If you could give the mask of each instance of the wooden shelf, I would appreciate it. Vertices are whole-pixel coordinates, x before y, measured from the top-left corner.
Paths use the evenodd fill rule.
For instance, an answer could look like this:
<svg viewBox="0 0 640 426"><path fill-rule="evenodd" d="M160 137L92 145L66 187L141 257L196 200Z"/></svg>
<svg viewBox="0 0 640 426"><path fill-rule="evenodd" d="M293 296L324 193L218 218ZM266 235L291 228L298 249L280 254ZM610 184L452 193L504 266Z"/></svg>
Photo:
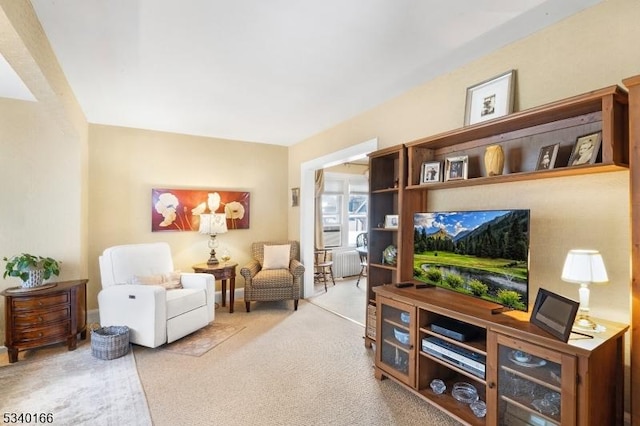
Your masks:
<svg viewBox="0 0 640 426"><path fill-rule="evenodd" d="M427 189L450 188L595 173L617 170L628 167L629 157L627 93L617 85L485 122L420 139L407 143L408 171L407 187ZM422 163L426 161L443 161L449 156L466 155L470 158L468 174L471 179L421 185L420 175ZM602 140L599 164L573 167L566 166L577 137L594 132L602 132ZM505 175L493 177L480 177L487 176L482 160L486 146L496 144L502 145L506 159ZM560 144L556 168L546 171L535 171L538 158L541 148L556 143Z"/></svg>
<svg viewBox="0 0 640 426"><path fill-rule="evenodd" d="M466 142L489 138L493 144L496 140L504 139L504 135L512 132L573 118L604 111L608 115L614 114L613 109L619 106L628 104L627 93L622 87L615 85L522 111L513 113L503 117L416 140L407 144L408 147L415 146L427 146L433 149L439 149L454 146Z"/></svg>
<svg viewBox="0 0 640 426"><path fill-rule="evenodd" d="M496 176L472 178L464 180L459 180L419 185L410 185L405 190L446 189L484 185L499 184L513 182L525 181L591 174L613 172L629 169L627 165L606 164L602 164L585 165L559 168L550 170L540 171L522 172Z"/></svg>
<svg viewBox="0 0 640 426"><path fill-rule="evenodd" d="M388 188L373 190L370 192L373 194L393 193L397 193L398 192L398 188L394 188Z"/></svg>
<svg viewBox="0 0 640 426"><path fill-rule="evenodd" d="M397 270L397 266L379 263L371 263L370 262L369 267L384 269L392 271L396 271Z"/></svg>

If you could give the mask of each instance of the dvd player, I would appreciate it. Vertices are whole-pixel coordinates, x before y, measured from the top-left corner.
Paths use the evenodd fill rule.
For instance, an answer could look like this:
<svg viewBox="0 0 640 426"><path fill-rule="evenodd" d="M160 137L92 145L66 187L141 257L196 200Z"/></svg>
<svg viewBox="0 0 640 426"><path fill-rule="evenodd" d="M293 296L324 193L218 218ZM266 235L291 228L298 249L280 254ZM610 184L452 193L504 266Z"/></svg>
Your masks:
<svg viewBox="0 0 640 426"><path fill-rule="evenodd" d="M466 341L474 338L480 333L477 327L448 318L441 318L431 324L431 330L434 332L458 341Z"/></svg>
<svg viewBox="0 0 640 426"><path fill-rule="evenodd" d="M443 360L468 372L480 378L485 379L486 357L469 350L460 347L433 336L422 338L422 350L426 353Z"/></svg>

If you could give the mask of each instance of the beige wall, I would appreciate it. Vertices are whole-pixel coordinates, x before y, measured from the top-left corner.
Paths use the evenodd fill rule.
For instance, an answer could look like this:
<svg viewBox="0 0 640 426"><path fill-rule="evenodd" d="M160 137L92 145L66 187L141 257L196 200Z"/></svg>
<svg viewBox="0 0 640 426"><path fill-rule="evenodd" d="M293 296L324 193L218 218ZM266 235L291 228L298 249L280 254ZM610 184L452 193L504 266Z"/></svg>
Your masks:
<svg viewBox="0 0 640 426"><path fill-rule="evenodd" d="M462 126L466 87L510 69L517 69L516 109L520 110L614 84L620 84L620 79L640 73L640 55L630 54L628 41L640 39L640 2L633 0L609 0L443 76L292 147L290 151L290 183L299 178L300 163L369 139L377 137L381 148L399 144ZM538 287L542 286L574 298L578 297L576 289L561 282L559 278L562 262L569 248L589 247L601 250L611 275L611 285L594 289L592 304L594 314L625 322L629 320L629 266L630 244L628 202L628 172L612 174L442 191L431 194L429 209L516 207L531 209L533 218L531 256L532 300Z"/></svg>
<svg viewBox="0 0 640 426"><path fill-rule="evenodd" d="M37 100L33 102L0 99L0 174L2 201L0 205L0 258L23 252L52 257L61 261L61 275L54 280L87 278L87 122L69 87L29 2L25 0L0 0L0 52L20 76ZM0 290L21 284L17 278L0 279ZM0 331L4 336L4 314L0 318ZM0 305L4 312L4 298Z"/></svg>
<svg viewBox="0 0 640 426"><path fill-rule="evenodd" d="M82 192L86 181L83 175L84 162L76 141L64 136L57 125L39 103L0 99L0 180L3 184L1 193L3 201L0 205L0 258L24 252L52 257L62 262L60 280L86 278L84 235L85 220ZM21 284L17 278L0 279L0 290ZM4 314L0 319L4 330ZM4 310L4 297L0 302ZM1 268L4 273L4 261Z"/></svg>
<svg viewBox="0 0 640 426"><path fill-rule="evenodd" d="M217 237L220 244L230 250L233 261L239 263L237 286L244 285L239 273L240 267L248 261L251 242L266 239L287 239L287 208L290 203L287 188L287 147L225 140L91 124L89 133L90 143L89 227L90 239L89 249L90 307L96 308L96 295L100 288L98 256L106 248L113 245L143 242L166 241L171 245L175 267L183 271L192 271L191 265L207 261L209 250L207 245L208 237L194 232L151 232L151 188L184 188L250 191L250 228L245 230L232 230Z"/></svg>

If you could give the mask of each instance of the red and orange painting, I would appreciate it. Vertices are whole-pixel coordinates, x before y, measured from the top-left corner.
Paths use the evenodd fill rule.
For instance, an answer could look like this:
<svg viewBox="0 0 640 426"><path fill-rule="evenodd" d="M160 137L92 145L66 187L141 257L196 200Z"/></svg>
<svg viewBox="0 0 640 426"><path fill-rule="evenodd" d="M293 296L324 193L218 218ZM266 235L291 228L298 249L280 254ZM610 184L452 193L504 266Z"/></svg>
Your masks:
<svg viewBox="0 0 640 426"><path fill-rule="evenodd" d="M212 189L152 189L152 231L198 231L200 219L199 215L205 213L225 213L228 230L239 229L249 229L250 192L224 191Z"/></svg>

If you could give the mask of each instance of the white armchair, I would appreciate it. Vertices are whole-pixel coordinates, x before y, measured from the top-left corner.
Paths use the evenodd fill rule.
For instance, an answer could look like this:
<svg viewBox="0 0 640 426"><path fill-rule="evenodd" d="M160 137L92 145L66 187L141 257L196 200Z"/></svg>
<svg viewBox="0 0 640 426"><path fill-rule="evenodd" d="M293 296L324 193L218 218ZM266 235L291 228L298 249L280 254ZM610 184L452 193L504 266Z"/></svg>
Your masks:
<svg viewBox="0 0 640 426"><path fill-rule="evenodd" d="M149 243L143 244L121 245L107 248L99 258L102 288L98 295L100 322L102 326L127 326L130 330L130 342L153 348L172 342L209 324L214 318L214 278L211 274L197 273L181 273L179 277L182 288L168 290L161 285L139 284L141 277L170 275L174 270L170 248L167 243Z"/></svg>

